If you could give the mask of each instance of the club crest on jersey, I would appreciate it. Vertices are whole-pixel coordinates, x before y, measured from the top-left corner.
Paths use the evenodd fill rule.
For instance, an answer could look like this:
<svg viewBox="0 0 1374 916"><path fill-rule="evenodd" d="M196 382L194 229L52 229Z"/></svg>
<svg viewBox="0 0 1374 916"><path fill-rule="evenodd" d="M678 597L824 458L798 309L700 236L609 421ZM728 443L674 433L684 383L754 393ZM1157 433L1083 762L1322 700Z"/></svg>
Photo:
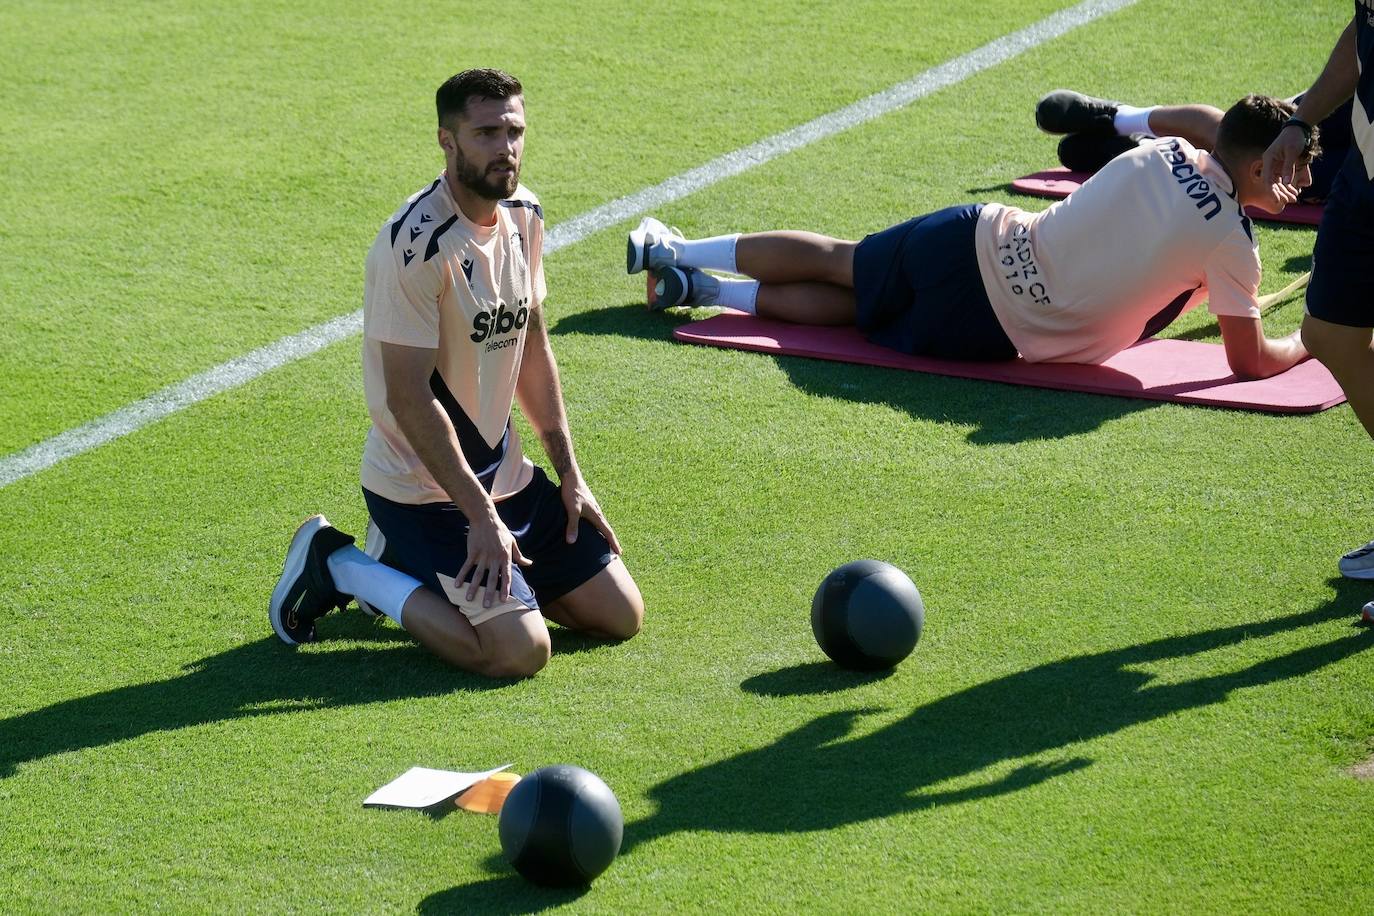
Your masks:
<svg viewBox="0 0 1374 916"><path fill-rule="evenodd" d="M496 335L503 335L523 329L528 321L529 311L527 307L529 299L520 299L515 303L516 307L515 311L511 311L504 302L498 302L497 307L491 310L479 312L473 319L473 332L469 338L475 343L481 343ZM515 341L502 341L499 345L504 346ZM489 345L487 349L494 349L494 345Z"/></svg>
<svg viewBox="0 0 1374 916"><path fill-rule="evenodd" d="M1177 140L1159 141L1155 144L1171 168L1174 178L1180 184L1199 210L1205 210L1204 219L1210 220L1222 211L1222 205L1216 193L1211 189L1210 184L1187 159Z"/></svg>

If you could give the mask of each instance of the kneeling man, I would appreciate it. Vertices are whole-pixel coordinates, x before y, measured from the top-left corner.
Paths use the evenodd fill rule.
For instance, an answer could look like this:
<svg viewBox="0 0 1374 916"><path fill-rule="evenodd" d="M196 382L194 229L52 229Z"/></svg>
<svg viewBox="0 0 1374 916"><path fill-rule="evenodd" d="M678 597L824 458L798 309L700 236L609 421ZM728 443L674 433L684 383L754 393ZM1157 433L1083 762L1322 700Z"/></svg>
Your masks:
<svg viewBox="0 0 1374 916"><path fill-rule="evenodd" d="M555 361L544 323L543 218L539 202L518 182L526 129L521 83L499 70L468 70L449 79L437 90L438 138L446 159L445 172L405 203L381 229L367 257L364 308L364 386L372 422L362 462L363 493L372 518L365 554L320 515L308 520L296 533L268 610L276 634L290 645L315 639L315 620L355 595L364 609L387 614L431 651L460 668L493 676L529 676L544 667L551 644L544 618L603 638L626 639L638 632L644 612L640 592L620 560L620 547L575 460ZM543 444L560 484L555 485L525 457L510 415L515 398Z"/></svg>

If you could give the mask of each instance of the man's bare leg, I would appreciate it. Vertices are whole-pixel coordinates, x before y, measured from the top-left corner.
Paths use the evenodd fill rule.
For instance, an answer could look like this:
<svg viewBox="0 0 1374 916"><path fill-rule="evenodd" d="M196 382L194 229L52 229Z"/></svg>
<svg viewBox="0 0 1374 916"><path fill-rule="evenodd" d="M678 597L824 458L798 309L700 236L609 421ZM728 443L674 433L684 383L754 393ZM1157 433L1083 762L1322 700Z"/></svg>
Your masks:
<svg viewBox="0 0 1374 916"><path fill-rule="evenodd" d="M1374 329L1353 327L1328 322L1308 315L1304 317L1301 329L1302 340L1309 352L1327 367L1340 385L1357 417L1370 435L1374 438L1374 350L1370 346L1374 339Z"/></svg>
<svg viewBox="0 0 1374 916"><path fill-rule="evenodd" d="M809 232L793 231L775 231L740 235L736 244L735 257L738 271L767 284L793 283L815 281L852 288L854 253L857 243Z"/></svg>
<svg viewBox="0 0 1374 916"><path fill-rule="evenodd" d="M761 283L757 297L756 314L762 317L800 324L820 326L848 326L856 323L856 302L853 288L818 282L799 282L779 284Z"/></svg>
<svg viewBox="0 0 1374 916"><path fill-rule="evenodd" d="M735 248L737 270L761 282L755 306L759 316L803 324L833 326L855 324L855 300L853 290L853 265L856 243L809 232L791 230L740 235Z"/></svg>
<svg viewBox="0 0 1374 916"><path fill-rule="evenodd" d="M507 612L474 626L458 608L443 597L424 587L415 589L406 601L402 611L403 627L423 646L447 662L461 669L492 677L528 677L540 671L549 659L551 648L547 628L538 611L529 609Z"/></svg>
<svg viewBox="0 0 1374 916"><path fill-rule="evenodd" d="M635 636L641 628L644 614L643 599L636 584L621 560L617 558L589 580L556 600L542 605L544 615L562 626L605 639L624 640Z"/></svg>

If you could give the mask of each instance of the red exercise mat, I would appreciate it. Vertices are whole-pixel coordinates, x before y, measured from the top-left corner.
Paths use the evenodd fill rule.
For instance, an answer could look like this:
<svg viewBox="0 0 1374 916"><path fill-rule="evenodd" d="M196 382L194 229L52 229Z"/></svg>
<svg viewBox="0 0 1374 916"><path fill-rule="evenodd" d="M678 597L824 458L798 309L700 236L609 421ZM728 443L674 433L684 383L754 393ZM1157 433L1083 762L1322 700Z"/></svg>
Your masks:
<svg viewBox="0 0 1374 916"><path fill-rule="evenodd" d="M1014 191L1033 196L1058 199L1066 197L1088 180L1091 175L1085 172L1075 172L1062 168L1055 168L1015 179L1011 185ZM1245 212L1253 219L1281 223L1315 226L1319 224L1323 211L1323 204L1298 203L1288 206L1280 214L1274 215L1251 207Z"/></svg>
<svg viewBox="0 0 1374 916"><path fill-rule="evenodd" d="M1279 413L1314 413L1344 402L1345 396L1327 369L1315 360L1309 360L1279 375L1258 381L1240 381L1229 371L1222 345L1174 339L1148 339L1122 352L1101 365L1025 362L1019 359L1000 362L965 362L907 355L869 342L853 327L829 328L790 324L730 312L681 326L673 334L680 341L721 347L814 358L1046 388Z"/></svg>

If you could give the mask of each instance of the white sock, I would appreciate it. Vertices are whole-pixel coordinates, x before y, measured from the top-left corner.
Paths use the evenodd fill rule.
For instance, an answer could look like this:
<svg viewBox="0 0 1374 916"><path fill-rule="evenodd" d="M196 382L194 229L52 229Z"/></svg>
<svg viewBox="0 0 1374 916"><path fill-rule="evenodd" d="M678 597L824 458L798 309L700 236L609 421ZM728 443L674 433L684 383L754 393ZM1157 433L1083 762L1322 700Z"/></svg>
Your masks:
<svg viewBox="0 0 1374 916"><path fill-rule="evenodd" d="M720 306L736 309L752 315L756 313L756 301L760 285L759 281L750 279L726 278L718 277L719 293L714 304Z"/></svg>
<svg viewBox="0 0 1374 916"><path fill-rule="evenodd" d="M735 248L739 233L696 240L686 240L678 244L680 249L677 261L679 266L718 270L736 273L737 271L735 259Z"/></svg>
<svg viewBox="0 0 1374 916"><path fill-rule="evenodd" d="M1149 115L1157 106L1153 106L1141 108L1120 104L1114 117L1114 127L1118 135L1127 136L1137 133L1145 135L1152 138L1156 136L1149 126Z"/></svg>
<svg viewBox="0 0 1374 916"><path fill-rule="evenodd" d="M330 554L326 561L337 590L364 600L375 609L402 625L402 610L407 599L422 583L406 574L376 561L355 546L349 545Z"/></svg>

